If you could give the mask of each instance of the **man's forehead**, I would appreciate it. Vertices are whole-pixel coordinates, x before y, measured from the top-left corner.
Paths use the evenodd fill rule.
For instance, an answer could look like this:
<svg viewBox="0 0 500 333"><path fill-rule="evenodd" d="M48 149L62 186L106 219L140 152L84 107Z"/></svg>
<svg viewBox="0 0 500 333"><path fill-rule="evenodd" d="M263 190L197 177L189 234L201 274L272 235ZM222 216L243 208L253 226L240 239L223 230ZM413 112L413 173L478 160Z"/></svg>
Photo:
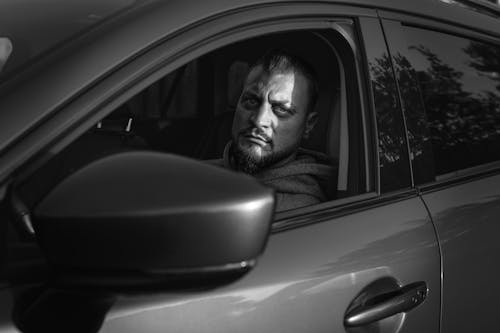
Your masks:
<svg viewBox="0 0 500 333"><path fill-rule="evenodd" d="M269 84L290 84L294 85L297 75L292 69L283 71L271 71L271 72L264 70L262 66L257 66L252 69L249 73L245 82L245 90L250 90L259 89L264 87Z"/></svg>
<svg viewBox="0 0 500 333"><path fill-rule="evenodd" d="M307 106L310 98L308 86L310 83L307 78L292 69L283 71L278 70L269 72L265 70L262 66L257 66L252 69L248 75L242 92L259 95L265 93L269 99L275 102L279 102L290 107L292 107L299 111L305 110L307 114Z"/></svg>
<svg viewBox="0 0 500 333"><path fill-rule="evenodd" d="M292 68L283 70L277 69L267 70L261 65L259 65L252 68L251 69L247 76L246 81L250 83L259 80L265 79L274 76L280 76L293 75L296 73L295 72Z"/></svg>

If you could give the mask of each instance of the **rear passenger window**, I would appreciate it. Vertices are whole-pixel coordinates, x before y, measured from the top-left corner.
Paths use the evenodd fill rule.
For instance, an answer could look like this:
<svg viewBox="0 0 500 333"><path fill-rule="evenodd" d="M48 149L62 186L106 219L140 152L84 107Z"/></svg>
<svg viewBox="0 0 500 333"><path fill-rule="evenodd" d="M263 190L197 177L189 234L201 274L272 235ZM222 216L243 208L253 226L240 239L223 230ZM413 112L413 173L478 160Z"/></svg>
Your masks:
<svg viewBox="0 0 500 333"><path fill-rule="evenodd" d="M406 27L405 34L409 40L408 57L414 68L425 110L434 157L436 177L438 176L500 160L500 46L434 31L428 31L416 28Z"/></svg>

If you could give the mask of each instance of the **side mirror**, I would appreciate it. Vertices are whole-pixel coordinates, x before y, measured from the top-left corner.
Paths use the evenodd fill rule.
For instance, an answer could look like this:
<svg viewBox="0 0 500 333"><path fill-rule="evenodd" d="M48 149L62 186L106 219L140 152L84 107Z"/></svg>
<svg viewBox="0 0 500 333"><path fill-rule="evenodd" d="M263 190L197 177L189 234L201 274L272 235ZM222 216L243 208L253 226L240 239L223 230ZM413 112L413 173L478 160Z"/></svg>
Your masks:
<svg viewBox="0 0 500 333"><path fill-rule="evenodd" d="M58 284L109 288L176 287L202 287L221 284L239 277L250 269L265 247L274 210L273 191L259 184L250 176L239 174L201 162L173 155L151 152L128 152L107 157L92 163L73 174L53 189L35 208L33 221L38 241L48 260Z"/></svg>

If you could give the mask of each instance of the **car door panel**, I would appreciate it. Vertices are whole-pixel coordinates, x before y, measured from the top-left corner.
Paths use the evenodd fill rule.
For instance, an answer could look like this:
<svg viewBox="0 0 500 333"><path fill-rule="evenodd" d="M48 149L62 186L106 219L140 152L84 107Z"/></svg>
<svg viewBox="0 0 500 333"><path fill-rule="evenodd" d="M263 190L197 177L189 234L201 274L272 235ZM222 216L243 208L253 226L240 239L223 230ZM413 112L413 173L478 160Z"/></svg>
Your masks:
<svg viewBox="0 0 500 333"><path fill-rule="evenodd" d="M230 286L203 292L183 292L120 298L108 314L100 332L164 332L166 328L174 332L357 332L352 329L346 329L343 324L345 313L350 303L365 286L381 278L394 277L402 286L417 281L425 281L429 289L428 298L424 303L404 316L404 322L400 332L439 332L440 282L440 265L439 252L433 228L424 206L419 198L415 196L409 199L372 208L339 217L332 217L322 222L274 233L256 267L246 276ZM394 332L402 317L394 316L369 327L364 327L360 332L371 331Z"/></svg>
<svg viewBox="0 0 500 333"><path fill-rule="evenodd" d="M442 252L443 289L442 312L442 332L497 331L495 296L500 293L497 283L500 273L497 265L500 246L495 236L500 232L498 217L500 210L500 177L498 171L498 145L500 141L498 109L500 93L495 76L498 71L494 55L500 49L498 39L486 34L456 26L414 17L392 16L399 21L387 20L383 22L392 54L407 119L408 129L412 138L410 142L415 183L419 188L435 225Z"/></svg>
<svg viewBox="0 0 500 333"><path fill-rule="evenodd" d="M500 253L500 244L497 239L500 232L499 218L500 214L500 176L496 175L440 189L423 194L423 198L433 218L441 244L443 260L443 327L442 332L449 332L494 331L498 329L497 316L496 295L500 295L500 288L498 284L500 277L500 269L498 269L498 253Z"/></svg>

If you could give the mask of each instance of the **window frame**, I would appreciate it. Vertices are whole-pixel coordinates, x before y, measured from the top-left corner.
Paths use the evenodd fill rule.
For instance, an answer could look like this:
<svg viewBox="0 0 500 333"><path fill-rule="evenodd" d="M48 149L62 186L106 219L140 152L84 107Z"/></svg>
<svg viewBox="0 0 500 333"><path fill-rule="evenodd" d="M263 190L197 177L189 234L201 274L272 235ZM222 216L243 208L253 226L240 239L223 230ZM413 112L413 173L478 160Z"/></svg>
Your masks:
<svg viewBox="0 0 500 333"><path fill-rule="evenodd" d="M377 12L373 9L351 6L320 3L313 4L295 3L275 3L249 6L223 11L200 17L193 21L181 22L172 30L164 31L162 27L165 17L154 12L152 19L157 21L148 20L150 13L131 23L131 27L123 28L121 33L106 34L107 38L98 39L88 53L86 44L76 43L89 58L82 59L76 47L71 47L72 53L61 61L53 62L50 67L42 66L43 70L40 75L18 78L15 86L2 88L2 94L6 93L0 101L0 107L11 108L19 103L21 111L5 139L0 157L0 185L2 185L28 161L36 161L44 154L49 154L56 141L60 140L71 131L77 131L80 123L100 118L107 112L95 115L115 98L128 92L134 84L143 84L140 90L168 72L168 65L180 66L178 62L195 49L199 54L224 45L224 39L231 39L231 34L242 33L251 26L256 28L292 20L295 25L312 21L327 20L346 17L376 17ZM113 48L112 43L118 43L115 48L120 50L120 44L127 40L130 28L143 30L148 35L141 39L149 42L127 48L121 52L127 53L114 52L112 57L104 56L102 61L95 59L97 50ZM24 91L41 91L45 93L43 103L36 103L31 99L19 100ZM58 89L51 89L52 85L48 85L54 74L59 78L72 78L75 71L78 77L65 83L58 82ZM94 66L86 70L73 70L80 63L84 64L80 68ZM158 71L157 77L152 76L153 71ZM119 60L115 59L119 53ZM193 57L199 56L193 53Z"/></svg>
<svg viewBox="0 0 500 333"><path fill-rule="evenodd" d="M379 190L377 177L379 165L377 155L377 150L378 140L376 136L376 128L375 119L372 112L369 101L370 95L368 75L366 69L364 47L360 32L360 23L358 19L353 19L353 29L350 34L344 30L343 36L354 56L354 62L356 78L351 80L350 84L357 84L357 91L360 104L359 117L361 122L363 143L364 148L363 155L365 167L365 188L366 192L346 197L331 200L315 205L283 212L276 214L273 226L275 230L288 229L294 225L299 226L323 219L325 215L327 216L343 214L357 203L379 197L380 193ZM338 58L340 67L345 67L342 63L342 59L337 50L334 50ZM332 28L340 27L338 22L330 21ZM345 90L342 97L347 99L344 104L348 103ZM348 126L350 130L353 124L349 122ZM345 111L348 112L348 106L344 105ZM347 90L347 85L344 81L343 85ZM349 174L348 179L354 175Z"/></svg>
<svg viewBox="0 0 500 333"><path fill-rule="evenodd" d="M64 130L53 136L49 143L32 156L15 174L17 180L21 181L26 178L95 124L129 99L159 79L190 61L221 47L242 40L275 32L303 30L324 30L331 29L340 22L353 19L355 31L359 23L355 19L360 16L375 17L375 10L355 8L354 13L349 7L339 6L329 6L335 14L312 17L302 14L289 18L273 18L264 23L258 21L226 30L214 35L209 39L204 38L204 43L197 45L198 40L193 38L202 27L198 27L182 35L177 36L149 51L96 84L65 107L64 112L60 112L50 121L51 125L63 122ZM378 166L378 160L372 158L370 150L377 150L371 144L378 141L373 139L372 119L368 113L369 108L366 82L362 76L364 69L362 62L363 57L359 50L363 49L360 41L355 53L357 67L358 91L360 98L364 146L365 164L367 179L373 179L375 171ZM319 212L336 212L339 207L349 206L353 203L377 197L376 182L366 183L372 191L339 200L332 200L324 203L281 213L274 221L279 222L278 226L290 222L298 218L304 218L312 222L316 221L315 215ZM177 48L171 48L172 44L178 44ZM191 42L189 46L183 45L187 41ZM198 39L202 38L200 33Z"/></svg>

